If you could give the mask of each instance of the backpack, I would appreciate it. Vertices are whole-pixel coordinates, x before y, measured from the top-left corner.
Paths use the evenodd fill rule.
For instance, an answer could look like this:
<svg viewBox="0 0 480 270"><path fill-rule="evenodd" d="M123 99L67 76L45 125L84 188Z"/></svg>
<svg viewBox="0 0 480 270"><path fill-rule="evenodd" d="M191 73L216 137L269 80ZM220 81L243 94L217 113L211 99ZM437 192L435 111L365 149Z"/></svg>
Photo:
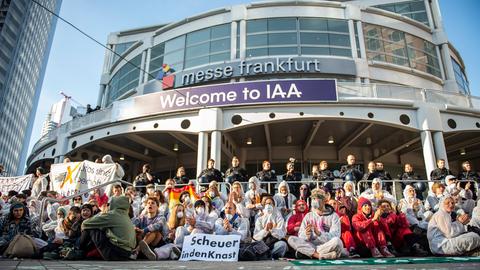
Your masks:
<svg viewBox="0 0 480 270"><path fill-rule="evenodd" d="M270 260L271 258L271 252L270 248L266 245L264 241L257 241L250 243L241 245L239 251L239 261L249 261Z"/></svg>
<svg viewBox="0 0 480 270"><path fill-rule="evenodd" d="M22 234L17 234L9 244L7 248L4 253L4 256L11 258L17 257L20 258L30 258L34 257L37 253L37 249L34 241L32 237L28 235Z"/></svg>

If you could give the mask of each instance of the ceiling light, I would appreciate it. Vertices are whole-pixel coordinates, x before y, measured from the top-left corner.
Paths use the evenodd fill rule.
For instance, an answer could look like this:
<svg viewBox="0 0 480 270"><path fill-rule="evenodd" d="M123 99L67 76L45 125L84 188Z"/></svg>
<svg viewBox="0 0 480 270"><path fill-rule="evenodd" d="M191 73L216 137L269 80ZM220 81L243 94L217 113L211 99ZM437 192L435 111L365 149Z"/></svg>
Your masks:
<svg viewBox="0 0 480 270"><path fill-rule="evenodd" d="M174 143L173 147L173 151L178 151L179 149L179 145L176 143Z"/></svg>
<svg viewBox="0 0 480 270"><path fill-rule="evenodd" d="M367 145L371 145L372 143L372 138L371 137L367 137L366 139L366 143Z"/></svg>
<svg viewBox="0 0 480 270"><path fill-rule="evenodd" d="M329 144L333 144L334 143L334 139L333 136L329 136L328 138L328 142Z"/></svg>
<svg viewBox="0 0 480 270"><path fill-rule="evenodd" d="M288 135L286 138L286 143L288 144L292 143L293 139L291 135Z"/></svg>
<svg viewBox="0 0 480 270"><path fill-rule="evenodd" d="M460 155L466 155L466 151L465 148L461 148L460 151Z"/></svg>
<svg viewBox="0 0 480 270"><path fill-rule="evenodd" d="M125 161L125 157L124 154L121 154L119 159L123 161L124 159Z"/></svg>
<svg viewBox="0 0 480 270"><path fill-rule="evenodd" d="M252 145L253 143L253 141L251 137L248 137L246 143L248 145Z"/></svg>

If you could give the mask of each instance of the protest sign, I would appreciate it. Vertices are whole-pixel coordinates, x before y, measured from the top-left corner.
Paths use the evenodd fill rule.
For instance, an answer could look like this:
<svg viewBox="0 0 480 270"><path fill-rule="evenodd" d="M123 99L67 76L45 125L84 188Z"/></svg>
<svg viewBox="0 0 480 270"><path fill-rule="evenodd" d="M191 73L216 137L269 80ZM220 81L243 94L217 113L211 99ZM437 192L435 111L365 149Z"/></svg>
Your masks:
<svg viewBox="0 0 480 270"><path fill-rule="evenodd" d="M240 245L240 235L222 235L200 234L186 236L183 243L182 252L179 261L186 261L195 260L202 261L238 261L238 256Z"/></svg>
<svg viewBox="0 0 480 270"><path fill-rule="evenodd" d="M0 177L0 191L3 195L4 194L8 193L8 191L13 190L20 192L27 189L30 189L33 179L33 174L28 174L30 175L26 175L14 177Z"/></svg>
<svg viewBox="0 0 480 270"><path fill-rule="evenodd" d="M86 161L81 162L75 162L56 164L52 164L50 173L51 185L53 190L64 196L69 196L75 193L80 192L85 190L113 180L116 164L103 164Z"/></svg>

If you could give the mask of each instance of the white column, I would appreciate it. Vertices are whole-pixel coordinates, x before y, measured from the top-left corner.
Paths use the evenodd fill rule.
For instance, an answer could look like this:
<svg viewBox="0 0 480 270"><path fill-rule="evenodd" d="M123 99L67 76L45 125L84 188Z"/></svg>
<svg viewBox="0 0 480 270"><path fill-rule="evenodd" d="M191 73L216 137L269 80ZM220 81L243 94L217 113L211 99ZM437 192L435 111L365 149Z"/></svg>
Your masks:
<svg viewBox="0 0 480 270"><path fill-rule="evenodd" d="M358 58L357 51L356 40L355 36L354 21L350 19L349 21L348 19L348 24L349 32L351 47L352 57L354 58Z"/></svg>
<svg viewBox="0 0 480 270"><path fill-rule="evenodd" d="M424 0L424 4L426 9L427 16L430 28L433 29L435 28L435 26L432 14L430 5L430 1L428 0Z"/></svg>
<svg viewBox="0 0 480 270"><path fill-rule="evenodd" d="M443 21L440 10L438 2L438 0L432 0L431 3L431 7L432 15L436 28L440 28L443 29Z"/></svg>
<svg viewBox="0 0 480 270"><path fill-rule="evenodd" d="M148 48L146 52L145 67L144 66L145 74L143 78L143 83L145 83L154 78L150 77L152 76L157 76L154 74L149 75L150 71L150 66L151 52L151 48Z"/></svg>
<svg viewBox="0 0 480 270"><path fill-rule="evenodd" d="M434 147L437 160L438 159L444 159L445 161L445 165L448 169L449 167L445 145L443 134L443 132L439 131L436 132L431 132L433 133L433 137Z"/></svg>
<svg viewBox="0 0 480 270"><path fill-rule="evenodd" d="M212 131L211 136L211 158L215 160L215 165L214 167L219 170L220 170L221 166L221 146L222 148L221 141L221 135L222 137L221 131Z"/></svg>
<svg viewBox="0 0 480 270"><path fill-rule="evenodd" d="M360 58L366 59L367 57L365 45L365 41L363 31L362 23L361 21L357 21L356 23L357 25L358 37L359 41L360 53Z"/></svg>
<svg viewBox="0 0 480 270"><path fill-rule="evenodd" d="M208 149L208 133L204 131L198 133L197 157L197 174L196 176L200 175L200 174L204 168L206 168Z"/></svg>
<svg viewBox="0 0 480 270"><path fill-rule="evenodd" d="M231 26L231 46L230 51L231 49L231 54L230 59L232 60L236 59L237 38L237 27L239 27L238 23L236 21L232 21Z"/></svg>
<svg viewBox="0 0 480 270"><path fill-rule="evenodd" d="M421 138L423 151L423 155L424 159L426 172L427 176L427 179L431 180L430 178L430 174L433 169L435 169L436 159L435 155L433 142L431 132L427 130L423 130L425 131L421 131ZM430 186L434 183L429 183L429 187Z"/></svg>
<svg viewBox="0 0 480 270"><path fill-rule="evenodd" d="M106 85L105 84L101 84L100 86L99 93L97 99L97 105L101 107L102 107L104 94L106 89Z"/></svg>
<svg viewBox="0 0 480 270"><path fill-rule="evenodd" d="M241 20L240 23L240 48L240 59L245 59L246 55L246 20Z"/></svg>

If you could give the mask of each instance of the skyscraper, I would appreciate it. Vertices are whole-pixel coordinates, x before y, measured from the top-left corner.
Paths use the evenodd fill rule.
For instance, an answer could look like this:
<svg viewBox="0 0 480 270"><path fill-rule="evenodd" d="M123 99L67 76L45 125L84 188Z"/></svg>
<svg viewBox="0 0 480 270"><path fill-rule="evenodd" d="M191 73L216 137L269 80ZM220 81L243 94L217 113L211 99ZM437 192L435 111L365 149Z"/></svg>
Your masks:
<svg viewBox="0 0 480 270"><path fill-rule="evenodd" d="M0 0L0 164L4 164L7 175L22 174L24 167L28 146L47 62L57 19L50 13L40 6L41 5L58 14L61 4L61 0L38 0L34 1L28 0Z"/></svg>

